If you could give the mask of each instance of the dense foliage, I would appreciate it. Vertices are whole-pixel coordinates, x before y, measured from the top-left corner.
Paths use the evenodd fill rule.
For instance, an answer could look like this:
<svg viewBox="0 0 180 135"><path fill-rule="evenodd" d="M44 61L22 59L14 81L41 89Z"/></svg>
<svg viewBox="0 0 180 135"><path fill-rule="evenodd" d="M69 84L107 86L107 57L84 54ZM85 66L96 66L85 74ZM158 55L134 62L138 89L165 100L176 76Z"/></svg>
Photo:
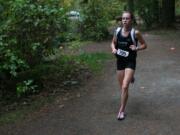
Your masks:
<svg viewBox="0 0 180 135"><path fill-rule="evenodd" d="M135 4L136 10L137 8L137 13L143 20L146 27L147 28L151 28L153 24L157 23L156 24L159 22L159 1L157 0L136 0Z"/></svg>
<svg viewBox="0 0 180 135"><path fill-rule="evenodd" d="M83 21L84 19L83 23L82 34L83 38L88 39L102 40L108 36L107 25L108 27L108 17L106 9L106 2L102 0L91 0L86 4L84 4L82 5L83 9L83 16L84 14Z"/></svg>
<svg viewBox="0 0 180 135"><path fill-rule="evenodd" d="M13 77L17 77L20 72L27 70L33 66L34 66L41 62L44 55L52 51L53 46L60 44L60 41L64 40L64 36L63 34L67 27L67 20L65 14L66 10L60 5L58 0L46 0L42 1L36 0L11 0L7 2L1 0L0 3L1 4L0 8L2 12L0 16L1 20L0 27L0 52L1 50L0 59L0 65L1 83L6 82Z"/></svg>

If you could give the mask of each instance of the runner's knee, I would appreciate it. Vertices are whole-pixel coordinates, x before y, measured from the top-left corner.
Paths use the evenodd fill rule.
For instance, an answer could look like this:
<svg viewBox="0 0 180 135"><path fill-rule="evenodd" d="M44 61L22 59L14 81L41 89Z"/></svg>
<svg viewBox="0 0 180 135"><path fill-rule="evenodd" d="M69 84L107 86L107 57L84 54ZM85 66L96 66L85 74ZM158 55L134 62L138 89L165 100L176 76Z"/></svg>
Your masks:
<svg viewBox="0 0 180 135"><path fill-rule="evenodd" d="M122 90L127 90L128 88L128 84L127 83L123 83L122 88Z"/></svg>

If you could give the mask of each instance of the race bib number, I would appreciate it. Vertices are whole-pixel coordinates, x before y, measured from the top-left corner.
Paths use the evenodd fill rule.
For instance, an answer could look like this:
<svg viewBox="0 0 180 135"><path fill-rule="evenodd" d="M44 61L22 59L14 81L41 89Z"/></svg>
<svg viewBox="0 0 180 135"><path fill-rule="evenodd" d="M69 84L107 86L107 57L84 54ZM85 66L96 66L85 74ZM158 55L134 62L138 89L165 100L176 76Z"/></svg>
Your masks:
<svg viewBox="0 0 180 135"><path fill-rule="evenodd" d="M123 51L125 50L118 49L117 52L117 54L124 57L128 57L129 56L129 52L127 51Z"/></svg>

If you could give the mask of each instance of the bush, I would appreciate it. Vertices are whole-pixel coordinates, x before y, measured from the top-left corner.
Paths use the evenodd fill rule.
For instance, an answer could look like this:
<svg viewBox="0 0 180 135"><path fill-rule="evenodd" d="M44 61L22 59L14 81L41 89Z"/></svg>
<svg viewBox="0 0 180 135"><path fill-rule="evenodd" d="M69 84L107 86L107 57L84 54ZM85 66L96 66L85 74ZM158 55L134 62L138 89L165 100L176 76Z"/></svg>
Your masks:
<svg viewBox="0 0 180 135"><path fill-rule="evenodd" d="M1 17L0 30L0 52L1 50L0 59L0 84L6 85L3 83L12 80L12 78L17 77L19 73L23 72L37 65L42 62L43 56L52 52L53 52L53 47L59 45L61 41L65 40L65 36L64 32L67 28L67 19L65 15L66 11L60 4L60 0L45 0L41 1L37 0L12 0L6 1L0 0L0 8L1 12L0 19ZM16 83L22 83L20 82L15 82ZM28 78L25 79L28 80Z"/></svg>
<svg viewBox="0 0 180 135"><path fill-rule="evenodd" d="M23 95L29 93L27 92L31 93L35 93L36 91L36 89L37 85L33 85L33 80L28 80L24 81L20 83L17 84L16 93L17 93L17 97L19 98Z"/></svg>
<svg viewBox="0 0 180 135"><path fill-rule="evenodd" d="M143 20L145 24L146 28L151 28L153 25L155 21L157 25L159 22L159 1L157 0L148 0L150 1L142 0L136 0L135 6L136 6L138 14Z"/></svg>
<svg viewBox="0 0 180 135"><path fill-rule="evenodd" d="M84 17L83 18L82 33L82 37L85 39L96 40L100 40L105 39L108 35L108 29L107 31L108 23L108 17L106 9L106 2L105 2L102 0L92 0L87 3L88 4L83 5L83 13Z"/></svg>
<svg viewBox="0 0 180 135"><path fill-rule="evenodd" d="M108 6L106 9L106 12L108 12L109 18L110 20L114 20L116 17L121 16L123 9L124 11L125 2L124 2L120 0L111 0L107 1L108 3L107 2Z"/></svg>
<svg viewBox="0 0 180 135"><path fill-rule="evenodd" d="M58 35L58 33L63 32L66 28L66 22L65 13L64 9L60 7L57 4L58 1L54 1L54 3L42 2L35 1L31 0L17 0L11 4L10 7L9 14L10 16L3 26L3 31L8 37L6 38L11 39L15 39L16 41L16 45L14 45L15 49L19 51L19 56L21 57L31 65L38 63L41 59L43 55L44 52L47 52L52 49L55 37L56 39Z"/></svg>

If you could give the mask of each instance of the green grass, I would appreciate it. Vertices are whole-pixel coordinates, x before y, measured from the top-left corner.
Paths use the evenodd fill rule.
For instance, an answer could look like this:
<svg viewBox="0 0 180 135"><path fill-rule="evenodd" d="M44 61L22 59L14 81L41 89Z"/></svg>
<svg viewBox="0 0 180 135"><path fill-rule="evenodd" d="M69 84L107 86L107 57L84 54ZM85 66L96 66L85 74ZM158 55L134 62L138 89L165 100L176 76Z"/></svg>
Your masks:
<svg viewBox="0 0 180 135"><path fill-rule="evenodd" d="M103 63L107 60L113 57L109 54L105 53L96 53L88 54L84 53L76 57L76 60L80 62L82 62L90 68L91 71L92 69L92 71L97 73L97 72L101 71L101 70L103 67Z"/></svg>
<svg viewBox="0 0 180 135"><path fill-rule="evenodd" d="M65 50L64 52L64 48L66 50L68 50L68 55L69 54L71 55L75 53L73 52L78 52L79 49L82 49L80 48L88 44L93 43L93 41L84 41L74 40L76 41L72 41L70 42L64 43L64 46L59 47L61 48L56 48L54 49L54 53L51 55L44 57L45 61L51 61L56 60L62 57L62 55L66 55L67 52Z"/></svg>
<svg viewBox="0 0 180 135"><path fill-rule="evenodd" d="M19 111L7 113L4 115L0 117L0 123L3 124L12 123L16 121L18 120L16 119L21 119L26 115L21 111L23 110Z"/></svg>
<svg viewBox="0 0 180 135"><path fill-rule="evenodd" d="M64 55L61 60L61 62L74 61L75 63L81 65L79 66L84 66L88 68L90 69L88 70L92 70L91 71L96 73L100 71L103 67L102 67L104 62L107 60L112 58L112 55L111 55L107 53L82 53L78 55ZM69 64L68 67L65 68L71 67L70 66Z"/></svg>
<svg viewBox="0 0 180 135"><path fill-rule="evenodd" d="M1 114L0 121L0 125L11 123L14 123L24 119L28 117L29 115L38 110L44 105L48 103L51 103L53 101L53 97L51 96L50 98L50 96L45 98L44 97L40 97L37 99L33 101L31 101L31 103L27 105L18 105L15 110L7 112L3 114Z"/></svg>
<svg viewBox="0 0 180 135"><path fill-rule="evenodd" d="M90 43L92 43L92 41L83 41L75 40L77 41L68 42L67 46L68 46L69 49L74 49L72 50L79 49L81 47Z"/></svg>

